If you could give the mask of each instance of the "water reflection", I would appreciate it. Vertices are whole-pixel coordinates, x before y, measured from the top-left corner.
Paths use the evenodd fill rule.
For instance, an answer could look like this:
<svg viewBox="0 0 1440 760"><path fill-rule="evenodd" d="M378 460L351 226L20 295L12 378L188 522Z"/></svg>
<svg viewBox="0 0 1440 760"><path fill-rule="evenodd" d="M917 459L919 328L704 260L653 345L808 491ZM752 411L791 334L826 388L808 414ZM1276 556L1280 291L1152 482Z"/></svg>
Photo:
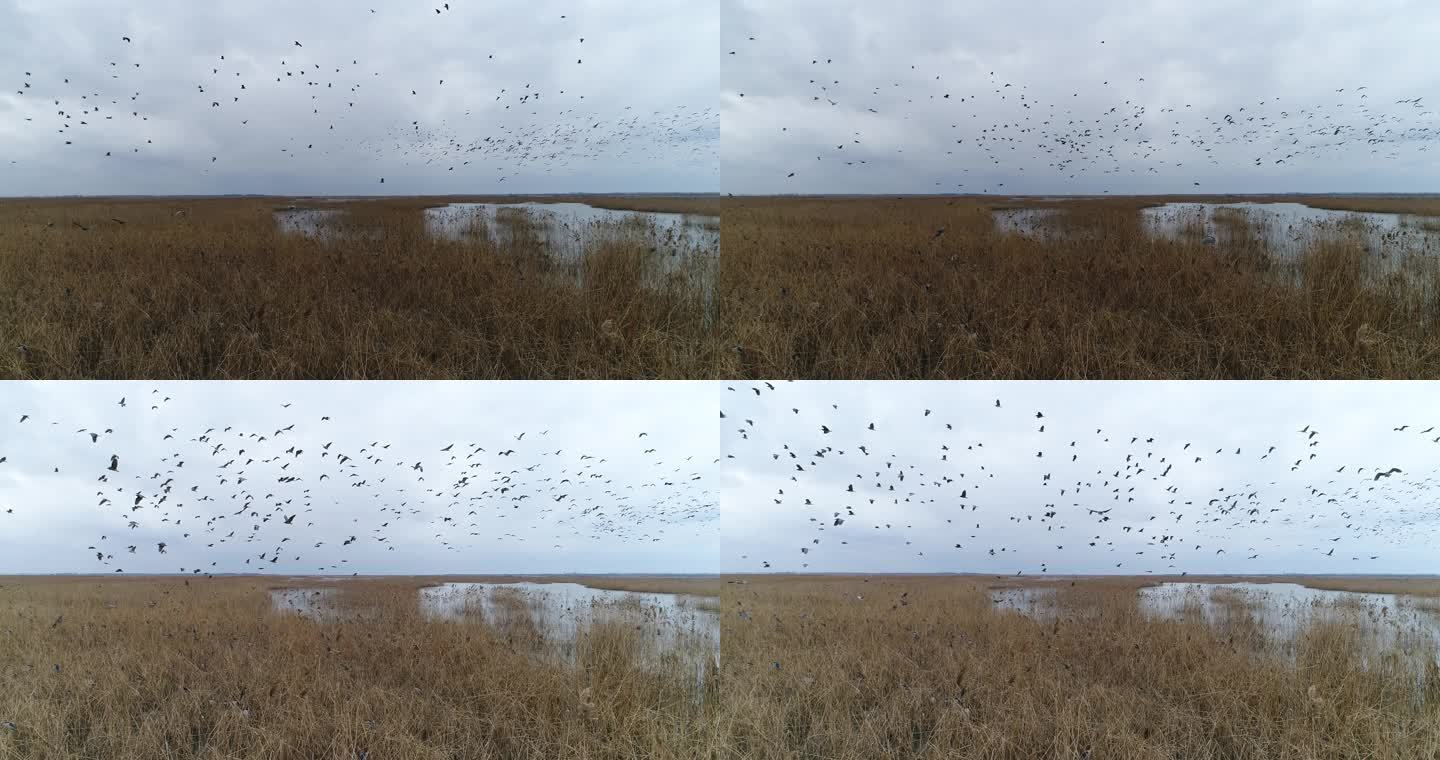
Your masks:
<svg viewBox="0 0 1440 760"><path fill-rule="evenodd" d="M271 605L278 611L294 612L300 615L327 622L339 619L339 611L337 605L337 590L332 588L316 589L296 588L270 589Z"/></svg>
<svg viewBox="0 0 1440 760"><path fill-rule="evenodd" d="M1420 649L1440 657L1440 607L1423 606L1427 600L1402 595L1324 590L1291 583L1231 583L1223 584L1189 583L1181 584L1168 583L1139 590L1140 608L1149 616L1168 619L1181 619L1190 614L1200 614L1210 624L1219 626L1250 615L1269 636L1293 644L1312 624L1337 623L1356 628L1367 639L1380 648Z"/></svg>
<svg viewBox="0 0 1440 760"><path fill-rule="evenodd" d="M1320 209L1297 203L1223 203L1172 203L1140 210L1143 226L1156 239L1202 242L1220 247L1260 243L1273 253L1295 257L1321 241L1347 239L1362 242L1367 252L1384 257L1410 252L1440 253L1440 217ZM997 209L992 213L997 231L1050 241L1064 235L1085 234L1061 227L1063 212L1061 208L1032 208Z"/></svg>
<svg viewBox="0 0 1440 760"><path fill-rule="evenodd" d="M998 232L1037 238L1043 240L1051 240L1061 235L1062 231L1057 227L1061 217L1060 210L1055 208L1017 208L1013 209L995 209L992 214Z"/></svg>
<svg viewBox="0 0 1440 760"><path fill-rule="evenodd" d="M1042 621L1052 620L1057 613L1057 598L1056 589L1049 587L1021 587L1015 588L992 589L990 593L992 603L999 609L1013 610Z"/></svg>
<svg viewBox="0 0 1440 760"><path fill-rule="evenodd" d="M427 615L443 620L463 620L478 617L492 626L503 628L516 622L535 625L567 655L573 655L573 646L588 627L597 622L617 622L636 625L659 650L681 650L694 642L718 659L719 633L718 598L674 594L629 592L598 589L572 583L520 583L503 584L451 583L420 589L420 605Z"/></svg>
<svg viewBox="0 0 1440 760"><path fill-rule="evenodd" d="M1261 242L1273 252L1294 257L1321 241L1350 238L1363 242L1367 252L1384 256L1420 251L1440 254L1440 218L1397 214L1319 209L1297 203L1239 203L1229 204L1180 203L1142 209L1142 220L1151 234L1169 239L1212 238L1218 246Z"/></svg>
<svg viewBox="0 0 1440 760"><path fill-rule="evenodd" d="M500 632L534 631L560 659L573 660L585 634L597 623L621 623L643 633L645 656L656 658L672 652L680 656L702 676L705 670L718 662L720 635L718 598L677 594L629 592L597 589L573 583L448 583L417 590L418 611L431 620L489 625ZM298 614L324 623L365 617L364 611L341 604L339 588L282 588L269 591L273 610Z"/></svg>
<svg viewBox="0 0 1440 760"><path fill-rule="evenodd" d="M592 244L613 241L644 241L652 251L671 259L718 252L720 217L691 214L610 210L579 203L544 203L528 202L511 204L459 203L423 209L425 229L433 239L453 241L483 239L503 248L535 241L560 258L576 259ZM348 215L344 209L284 207L273 211L280 232L322 238L359 234L359 230L345 224Z"/></svg>
<svg viewBox="0 0 1440 760"><path fill-rule="evenodd" d="M550 251L569 258L579 257L589 243L638 235L667 255L694 254L716 249L719 244L719 217L671 213L623 211L598 208L578 203L527 203L512 204L457 203L425 210L426 228L432 236L453 241L482 236L500 246L515 244L534 234Z"/></svg>
<svg viewBox="0 0 1440 760"><path fill-rule="evenodd" d="M621 211L597 208L581 203L526 203L508 204L458 203L423 210L424 231L432 240L479 243L500 253L526 254L543 250L550 275L583 286L591 264L605 265L606 261L586 260L584 253L605 250L607 246L642 253L641 282L656 289L675 287L682 293L696 293L708 318L716 318L715 284L718 277L720 220L718 216L654 212ZM275 208L273 215L279 232L327 241L354 240L383 241L391 231L378 222L366 222L339 208Z"/></svg>
<svg viewBox="0 0 1440 760"><path fill-rule="evenodd" d="M276 209L273 214L277 227L282 233L303 235L320 238L327 238L335 234L336 230L334 223L341 219L343 212L336 209L317 209L288 207Z"/></svg>
<svg viewBox="0 0 1440 760"><path fill-rule="evenodd" d="M1137 604L1142 615L1154 620L1184 620L1197 616L1215 628L1255 625L1283 655L1293 656L1298 642L1308 629L1317 624L1339 624L1358 633L1372 652L1403 651L1418 671L1431 659L1440 665L1440 601L1403 595L1322 590L1292 583L1239 583L1166 583L1137 590ZM1061 616L1080 617L1100 611L1067 604L1063 609L1055 586L991 589L990 596L996 610L1013 610L1046 624Z"/></svg>

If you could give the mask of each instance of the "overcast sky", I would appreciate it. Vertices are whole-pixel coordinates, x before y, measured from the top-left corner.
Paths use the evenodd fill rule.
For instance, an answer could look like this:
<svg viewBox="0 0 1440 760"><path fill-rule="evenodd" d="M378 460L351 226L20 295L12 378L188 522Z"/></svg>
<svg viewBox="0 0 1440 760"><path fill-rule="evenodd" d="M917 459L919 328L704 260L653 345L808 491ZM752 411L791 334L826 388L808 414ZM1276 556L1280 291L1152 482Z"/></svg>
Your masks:
<svg viewBox="0 0 1440 760"><path fill-rule="evenodd" d="M1440 5L1428 0L1311 0L1175 2L1168 0L1033 0L1027 3L828 0L722 0L723 91L721 97L723 190L733 193L974 193L1026 194L1322 192L1440 192Z"/></svg>
<svg viewBox="0 0 1440 760"><path fill-rule="evenodd" d="M225 0L204 1L0 0L0 195L91 194L421 194L595 191L717 191L718 183L719 7L681 0L452 0L447 11L440 2Z"/></svg>
<svg viewBox="0 0 1440 760"><path fill-rule="evenodd" d="M718 516L714 482L718 446L713 386L686 382L245 382L9 382L0 396L0 573L101 573L260 572L283 574L590 573L706 573L718 570Z"/></svg>
<svg viewBox="0 0 1440 760"><path fill-rule="evenodd" d="M1434 547L1440 534L1437 467L1440 459L1440 386L1435 383L1271 382L871 382L733 383L723 395L721 496L723 568L735 572L795 572L1117 573L1438 573ZM1376 481L1375 471L1402 470Z"/></svg>

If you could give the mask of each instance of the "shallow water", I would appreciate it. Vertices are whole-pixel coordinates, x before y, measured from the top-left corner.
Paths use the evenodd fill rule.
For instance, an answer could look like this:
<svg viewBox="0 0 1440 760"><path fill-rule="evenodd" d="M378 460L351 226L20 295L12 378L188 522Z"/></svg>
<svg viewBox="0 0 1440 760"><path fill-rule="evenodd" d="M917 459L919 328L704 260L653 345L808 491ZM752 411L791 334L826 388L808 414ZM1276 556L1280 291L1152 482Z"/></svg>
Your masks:
<svg viewBox="0 0 1440 760"><path fill-rule="evenodd" d="M716 249L719 244L719 217L675 213L641 212L602 209L579 203L528 203L514 204L457 203L425 210L427 230L435 237L457 241L483 234L498 245L511 244L531 226L550 250L569 257L577 257L590 241L621 233L642 233L663 253L682 254ZM518 210L524 214L506 214L507 210Z"/></svg>
<svg viewBox="0 0 1440 760"><path fill-rule="evenodd" d="M716 252L719 244L719 218L714 216L602 209L579 203L526 203L512 204L457 203L424 209L425 227L433 238L456 241L484 237L501 247L512 244L532 233L551 251L567 258L578 258L589 243L625 237L642 236L660 253L675 256ZM339 234L335 223L344 219L344 209L282 208L273 211L277 226L281 232L324 238Z"/></svg>
<svg viewBox="0 0 1440 760"><path fill-rule="evenodd" d="M1054 225L1061 219L1060 210L1053 208L1020 208L1016 209L998 209L992 212L997 231L1007 234L1014 234L1046 240L1059 236L1060 232Z"/></svg>
<svg viewBox="0 0 1440 760"><path fill-rule="evenodd" d="M994 589L990 591L991 602L998 608L1013 610L1025 615L1044 621L1052 620L1056 613L1056 589L1049 587L1022 587L1016 588Z"/></svg>
<svg viewBox="0 0 1440 760"><path fill-rule="evenodd" d="M304 235L314 237L328 237L334 232L331 223L341 218L342 212L335 209L278 208L272 213L278 229L283 233Z"/></svg>
<svg viewBox="0 0 1440 760"><path fill-rule="evenodd" d="M1428 655L1440 665L1440 608L1421 608L1419 598L1402 595L1320 590L1293 583L1219 583L1166 583L1137 590L1139 610L1151 619L1182 620L1195 613L1216 628L1232 623L1249 624L1252 620L1283 655L1293 656L1298 640L1312 624L1337 623L1356 628L1373 651L1404 650L1415 668L1423 668ZM1061 613L1055 587L1026 587L990 590L995 609L1012 610L1048 624ZM1086 610L1065 610L1066 615L1084 615Z"/></svg>
<svg viewBox="0 0 1440 760"><path fill-rule="evenodd" d="M421 589L420 604L425 613L440 619L465 620L478 610L484 620L493 625L504 625L514 612L500 601L499 594L518 594L523 601L525 613L553 641L570 647L591 623L606 621L626 622L640 625L662 649L675 648L687 637L699 640L718 657L719 635L718 598L675 594L631 592L597 589L573 583L521 583L500 584L452 583Z"/></svg>
<svg viewBox="0 0 1440 760"><path fill-rule="evenodd" d="M1385 213L1342 211L1315 208L1297 203L1246 203L1224 204L1181 203L1142 209L1142 218L1150 234L1171 239L1183 239L1197 233L1202 237L1212 237L1218 246L1262 240L1272 252L1293 256L1326 239L1356 238L1364 242L1367 252L1384 256L1423 251L1440 255L1440 218ZM1227 214L1234 222L1226 222Z"/></svg>
<svg viewBox="0 0 1440 760"><path fill-rule="evenodd" d="M647 634L652 656L674 651L688 658L698 653L718 663L720 634L718 598L676 594L628 592L597 589L573 583L451 583L419 589L416 599L421 613L434 620L491 625L502 630L514 624L534 625L562 659L574 659L576 644L593 623L616 622L634 625ZM341 619L342 613L337 588L282 588L269 591L274 610L291 612L325 622ZM690 663L702 671L700 660Z"/></svg>
<svg viewBox="0 0 1440 760"><path fill-rule="evenodd" d="M1416 606L1417 598L1401 595L1322 590L1291 583L1167 584L1139 590L1140 608L1150 616L1180 620L1192 610L1198 610L1210 624L1223 625L1240 608L1253 616L1268 634L1286 641L1295 641L1311 624L1332 622L1358 626L1364 635L1386 649L1397 644L1403 647L1419 646L1440 653L1440 614Z"/></svg>
<svg viewBox="0 0 1440 760"><path fill-rule="evenodd" d="M609 242L632 248L638 244L649 249L642 280L648 287L661 288L675 283L699 293L709 319L716 318L715 284L718 274L720 223L718 216L671 213L620 211L598 208L578 203L531 203L509 204L459 203L423 209L425 228L433 239L450 241L487 240L502 252L510 249L527 250L524 244L532 241L550 254L554 275L583 285L587 276L583 253ZM329 241L343 236L383 239L386 231L376 227L361 229L345 224L346 212L340 209L277 208L273 213L279 231Z"/></svg>
<svg viewBox="0 0 1440 760"><path fill-rule="evenodd" d="M278 611L288 611L319 620L332 621L339 618L337 603L337 590L332 588L317 589L309 588L285 588L283 589L272 589L269 593L273 607Z"/></svg>
<svg viewBox="0 0 1440 760"><path fill-rule="evenodd" d="M1319 209L1297 203L1237 203L1231 204L1173 203L1141 210L1142 222L1153 237L1174 240L1212 240L1217 247L1249 242L1263 242L1273 253L1295 257L1315 243L1328 239L1359 239L1370 253L1387 256L1410 252L1440 253L1440 217ZM1054 208L997 209L993 214L997 231L1049 240L1063 232L1055 225L1061 218L1061 210Z"/></svg>

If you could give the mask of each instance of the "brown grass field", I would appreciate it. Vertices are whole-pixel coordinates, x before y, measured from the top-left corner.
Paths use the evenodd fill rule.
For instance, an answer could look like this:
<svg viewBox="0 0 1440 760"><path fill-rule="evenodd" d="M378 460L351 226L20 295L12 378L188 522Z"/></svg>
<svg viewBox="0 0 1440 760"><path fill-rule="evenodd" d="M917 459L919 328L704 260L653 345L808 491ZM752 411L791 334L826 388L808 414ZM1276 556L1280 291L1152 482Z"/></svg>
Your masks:
<svg viewBox="0 0 1440 760"><path fill-rule="evenodd" d="M698 686L695 671L679 658L646 659L648 626L597 622L566 652L573 664L554 660L556 644L525 616L496 627L479 623L434 621L419 614L414 590L428 579L380 578L298 583L338 587L338 605L357 616L321 622L271 608L268 590L288 582L259 577L173 578L0 578L0 758L445 758L692 758L717 756L713 713L719 683L713 672ZM666 590L715 589L716 579L610 578L614 585Z"/></svg>
<svg viewBox="0 0 1440 760"><path fill-rule="evenodd" d="M1241 615L1218 627L1194 617L1168 621L1146 618L1137 607L1134 590L1158 578L1083 578L1023 583L1056 587L1059 614L1048 623L993 605L988 588L1017 585L1017 578L897 576L728 576L722 599L722 675L724 683L716 713L727 757L847 760L865 758L1182 759L1440 758L1440 669L1432 664L1421 674L1400 662L1407 653L1372 650L1353 626L1313 624L1294 643L1288 659L1277 652L1253 617ZM1388 579L1352 579L1376 589L1386 587Z"/></svg>
<svg viewBox="0 0 1440 760"><path fill-rule="evenodd" d="M732 341L724 338L713 292L719 255L693 256L678 264L649 244L642 230L608 230L592 235L579 260L555 255L533 231L500 246L483 235L456 241L431 238L423 226L422 208L454 200L517 200L512 198L436 198L370 199L343 202L247 198L243 199L65 199L0 201L0 378L73 379L153 379L714 378ZM293 204L346 210L339 231L357 233L318 238L280 232L271 217L274 207ZM582 200L606 208L708 214L718 209L716 198L548 198L544 201Z"/></svg>
<svg viewBox="0 0 1440 760"><path fill-rule="evenodd" d="M721 313L737 345L728 353L726 376L835 379L955 378L1045 379L1440 378L1440 302L1436 252L1415 252L1398 260L1369 254L1362 239L1344 236L1316 244L1296 257L1278 255L1258 240L1214 249L1194 240L1163 240L1146 234L1137 210L1168 201L1238 199L1179 197L1052 201L969 198L726 198L722 215ZM1063 213L1059 237L1048 241L997 231L992 210L1030 206L1060 207ZM1438 214L1440 202L1434 199L1304 198L1310 206Z"/></svg>

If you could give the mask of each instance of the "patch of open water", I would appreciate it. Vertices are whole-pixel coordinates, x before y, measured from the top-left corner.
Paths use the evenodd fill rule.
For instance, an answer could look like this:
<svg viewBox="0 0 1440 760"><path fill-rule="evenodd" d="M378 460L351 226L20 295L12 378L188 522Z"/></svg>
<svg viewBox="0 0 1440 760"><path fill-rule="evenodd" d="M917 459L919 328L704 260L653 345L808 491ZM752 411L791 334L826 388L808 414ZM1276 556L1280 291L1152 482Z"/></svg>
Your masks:
<svg viewBox="0 0 1440 760"><path fill-rule="evenodd" d="M717 252L719 244L719 218L714 216L602 209L579 203L527 203L509 204L459 203L423 209L426 229L433 238L456 241L482 237L502 246L516 242L532 232L550 250L564 257L577 258L591 242L627 235L639 235L659 252L676 256ZM324 238L338 234L344 229L336 226L347 215L343 209L277 208L273 215L281 232Z"/></svg>
<svg viewBox="0 0 1440 760"><path fill-rule="evenodd" d="M581 638L594 623L617 622L635 626L646 635L648 657L673 652L689 659L702 677L707 665L718 664L720 636L718 598L678 594L632 592L597 589L573 583L517 583L451 583L421 588L416 595L420 611L431 620L482 623L502 630L514 623L534 624L561 659L572 661ZM363 612L348 610L340 603L340 588L295 588L271 589L272 608L279 612L292 612L324 623L354 616L363 617Z"/></svg>
<svg viewBox="0 0 1440 760"><path fill-rule="evenodd" d="M1393 255L1419 251L1440 254L1440 218L1398 214L1320 209L1297 203L1243 203L1225 204L1179 203L1143 209L1142 218L1150 234L1171 239L1181 239L1198 234L1202 239L1209 238L1221 246L1254 240L1264 242L1269 250L1292 257L1323 240L1350 237L1361 239L1370 254Z"/></svg>
<svg viewBox="0 0 1440 760"><path fill-rule="evenodd" d="M1199 614L1208 624L1220 628L1244 614L1252 617L1272 642L1288 655L1306 630L1315 624L1334 623L1355 627L1374 651L1404 650L1416 668L1423 668L1427 658L1440 663L1440 606L1427 599L1405 595L1322 590L1292 583L1264 583L1244 582L1223 584L1203 583L1166 583L1137 590L1139 610L1152 619L1184 620L1190 614ZM1022 587L990 590L991 599L997 608L1013 610L1046 623L1062 613L1055 587ZM1065 610L1064 614L1084 614L1084 610Z"/></svg>
<svg viewBox="0 0 1440 760"><path fill-rule="evenodd" d="M1262 242L1272 251L1282 255L1295 256L1324 239L1358 238L1370 252L1384 257L1413 251L1440 255L1440 218L1402 214L1327 210L1296 203L1246 203L1227 204L1199 203L1175 203L1141 209L1142 223L1153 237L1174 240L1194 239L1221 246L1253 241ZM996 229L1003 233L1050 239L1062 233L1057 224L1062 218L1062 210L1055 208L1019 208L994 211Z"/></svg>

